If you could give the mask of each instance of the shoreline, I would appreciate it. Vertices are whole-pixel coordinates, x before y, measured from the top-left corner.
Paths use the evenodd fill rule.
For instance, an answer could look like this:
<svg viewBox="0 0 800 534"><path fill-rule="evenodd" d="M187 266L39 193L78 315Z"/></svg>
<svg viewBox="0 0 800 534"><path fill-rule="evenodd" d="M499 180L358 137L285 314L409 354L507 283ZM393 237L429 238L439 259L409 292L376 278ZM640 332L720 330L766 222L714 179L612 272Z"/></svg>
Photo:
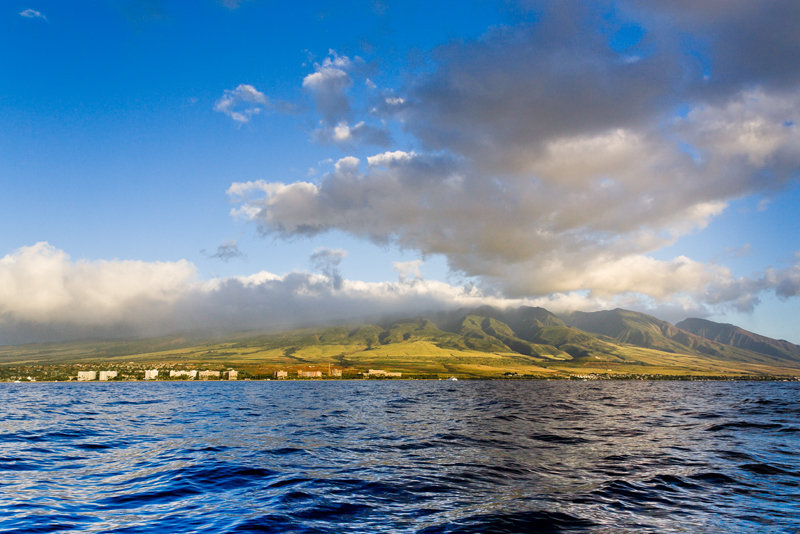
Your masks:
<svg viewBox="0 0 800 534"><path fill-rule="evenodd" d="M800 382L800 376L772 376L756 377L752 376L730 377L715 375L669 376L660 376L638 377L582 378L573 376L557 377L458 377L456 381L539 381L546 382L550 381L571 382L629 382L633 381L644 382ZM333 378L295 379L252 379L226 380L91 380L84 381L72 380L0 380L0 384L91 384L136 383L184 384L223 383L268 382L287 383L382 382L440 381L453 382L450 377L434 378L409 378Z"/></svg>

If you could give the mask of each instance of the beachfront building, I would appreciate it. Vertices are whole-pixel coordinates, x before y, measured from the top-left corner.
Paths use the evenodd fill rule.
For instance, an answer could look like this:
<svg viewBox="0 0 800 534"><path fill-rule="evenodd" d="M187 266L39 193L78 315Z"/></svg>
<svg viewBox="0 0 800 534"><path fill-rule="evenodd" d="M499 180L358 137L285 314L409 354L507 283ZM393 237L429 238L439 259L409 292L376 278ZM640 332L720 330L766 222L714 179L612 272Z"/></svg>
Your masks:
<svg viewBox="0 0 800 534"><path fill-rule="evenodd" d="M80 381L92 381L96 379L96 372L94 371L79 371L77 375L77 380Z"/></svg>
<svg viewBox="0 0 800 534"><path fill-rule="evenodd" d="M207 380L212 377L217 378L221 377L220 376L220 371L215 371L208 370L204 371L200 371L199 374L200 379Z"/></svg>
<svg viewBox="0 0 800 534"><path fill-rule="evenodd" d="M170 370L170 378L176 378L186 377L190 379L196 379L198 374L198 370Z"/></svg>
<svg viewBox="0 0 800 534"><path fill-rule="evenodd" d="M336 368L330 370L330 376L334 377L338 377L341 378L342 376L342 370L340 369L334 369Z"/></svg>
<svg viewBox="0 0 800 534"><path fill-rule="evenodd" d="M273 376L278 379L284 379L288 378L288 372L284 370L278 370L273 373Z"/></svg>
<svg viewBox="0 0 800 534"><path fill-rule="evenodd" d="M229 380L237 380L238 378L238 371L230 369L226 372L227 378Z"/></svg>
<svg viewBox="0 0 800 534"><path fill-rule="evenodd" d="M153 369L151 370L146 370L145 373L144 379L147 380L157 380L159 371L157 369Z"/></svg>
<svg viewBox="0 0 800 534"><path fill-rule="evenodd" d="M322 376L322 372L320 371L307 371L299 370L298 373L298 377L301 378L321 378Z"/></svg>
<svg viewBox="0 0 800 534"><path fill-rule="evenodd" d="M388 372L384 370L380 369L369 369L367 373L364 373L365 376L370 377L401 377L402 373L400 372Z"/></svg>
<svg viewBox="0 0 800 534"><path fill-rule="evenodd" d="M99 380L102 381L107 381L113 379L117 377L118 373L117 371L100 371L99 374Z"/></svg>

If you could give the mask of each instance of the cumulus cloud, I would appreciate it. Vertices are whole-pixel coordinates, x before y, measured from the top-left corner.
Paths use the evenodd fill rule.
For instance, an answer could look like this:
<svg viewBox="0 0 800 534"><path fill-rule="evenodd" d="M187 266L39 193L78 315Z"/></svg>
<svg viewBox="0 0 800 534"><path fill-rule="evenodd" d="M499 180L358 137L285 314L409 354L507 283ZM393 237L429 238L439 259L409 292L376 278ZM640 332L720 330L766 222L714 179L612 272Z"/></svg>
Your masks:
<svg viewBox="0 0 800 534"><path fill-rule="evenodd" d="M361 145L389 146L393 140L389 131L386 127L369 124L363 120L354 122L350 119L355 115L347 92L353 87L352 73L364 62L358 57L351 59L346 56L340 56L333 50L329 50L329 56L320 63L314 63L314 71L303 79L302 86L313 98L317 111L321 117L320 126L312 132L312 139L323 144L335 144L346 148Z"/></svg>
<svg viewBox="0 0 800 534"><path fill-rule="evenodd" d="M157 311L167 309L183 297L196 277L196 268L184 259L178 262L147 262L123 260L83 261L71 261L68 254L43 242L28 247L23 247L0 259L0 316L4 322L15 321L38 323L78 323L83 325L110 324L126 320L130 311L145 306Z"/></svg>
<svg viewBox="0 0 800 534"><path fill-rule="evenodd" d="M767 0L760 2L738 1L724 2L724 10L716 0L624 0L620 4L629 16L641 21L650 32L650 41L663 47L680 45L674 41L691 36L704 44L709 73L703 87L692 88L705 95L734 91L754 81L777 88L793 88L800 80L800 58L796 52L800 44L798 28L800 17L800 4L792 0Z"/></svg>
<svg viewBox="0 0 800 534"><path fill-rule="evenodd" d="M227 115L236 121L242 123L248 122L252 116L262 112L264 108L269 106L269 99L252 85L240 84L235 90L226 90L224 95L215 104L215 111L221 112Z"/></svg>
<svg viewBox="0 0 800 534"><path fill-rule="evenodd" d="M718 2L701 2L707 9L694 8L683 2L625 2L621 6L634 5L618 15L644 24L645 36L637 46L642 51L641 60L631 63L609 45L607 37L596 29L602 14L586 2L533 3L541 14L539 23L493 29L479 40L453 44L441 50L443 61L432 73L416 77L401 113L405 126L430 148L452 150L467 155L476 154L475 162L496 170L527 173L546 145L561 139L588 138L619 130L639 133L658 128L682 104L708 104L717 108L757 85L773 98L787 91L795 95L800 78L794 66L798 59L788 51L796 48L798 23L778 19L779 13L798 12L797 4L789 0L771 2L773 10L747 2L734 2L729 13L719 13ZM673 37L690 30L698 41L713 40L708 60L714 68L709 80L697 63L699 53ZM760 51L759 63L772 66L765 72L736 71L736 54L745 54L744 48ZM774 52L760 45L776 39L764 34L790 24ZM742 38L742 33L757 33L764 38L753 42ZM730 19L721 27L716 19ZM722 76L721 69L731 72Z"/></svg>
<svg viewBox="0 0 800 534"><path fill-rule="evenodd" d="M44 20L47 20L45 16L40 12L32 9L27 9L19 13L19 15L25 18L40 18Z"/></svg>
<svg viewBox="0 0 800 534"><path fill-rule="evenodd" d="M322 116L326 125L333 127L350 116L351 108L346 92L353 86L353 80L348 72L355 64L346 56L340 56L333 50L329 50L329 57L325 58L322 63L315 63L313 73L306 76L301 85L311 93L315 101L318 111Z"/></svg>
<svg viewBox="0 0 800 534"><path fill-rule="evenodd" d="M369 166L391 167L397 164L401 164L409 162L417 155L414 151L409 152L399 151L387 152L368 157L367 160Z"/></svg>
<svg viewBox="0 0 800 534"><path fill-rule="evenodd" d="M687 294L662 302L639 293L593 294L586 292L558 292L535 298L507 298L474 285L462 286L424 279L420 273L421 260L395 263L400 280L375 283L344 279L337 268L346 255L345 250L324 248L315 250L310 259L316 273L295 271L281 275L263 271L251 275L201 280L192 264L184 260L176 262L146 262L127 260L73 261L66 253L44 242L18 249L0 259L0 344L104 336L160 335L180 330L204 328L243 329L272 329L347 320L374 322L385 316L411 316L430 311L487 305L502 307L526 305L544 307L556 313L578 310L590 311L620 306L647 312L675 322L688 316L704 316L725 306L746 309L745 295L755 299L764 291L773 291L783 299L800 294L800 263L778 270L770 269L752 278L734 278L720 266L716 277L702 273L707 269L684 258L664 267L653 263L640 267L672 270L679 275L675 284L692 283L693 278L706 276L710 305L701 305Z"/></svg>
<svg viewBox="0 0 800 534"><path fill-rule="evenodd" d="M314 140L323 144L334 144L346 147L358 145L374 145L386 147L390 145L392 141L391 134L387 129L370 125L363 120L351 126L344 120L333 126L323 126L315 130L311 135Z"/></svg>
<svg viewBox="0 0 800 534"><path fill-rule="evenodd" d="M782 298L788 298L800 295L800 266L795 265L790 268L774 274L775 293Z"/></svg>
<svg viewBox="0 0 800 534"><path fill-rule="evenodd" d="M494 28L478 39L454 42L438 49L435 67L409 76L403 93L384 92L374 111L385 120L397 120L416 142L415 151L389 151L368 157L365 170L346 157L316 182L232 183L229 193L238 204L232 213L257 224L260 232L287 238L336 230L377 242L446 257L450 268L510 297L531 298L555 293L586 292L593 298L639 294L663 303L691 297L697 305L731 303L740 309L751 309L766 282L736 280L725 266L701 264L683 256L657 261L651 254L692 233L701 231L736 199L780 190L800 172L800 70L781 71L799 60L789 53L800 34L796 2L770 0L771 13L746 2L733 2L723 15L715 2L621 1L611 15L604 6L575 1L526 3L537 14L536 21ZM345 95L351 84L348 59L332 54L303 84L331 100L317 100L328 138L350 139L352 127L341 119L351 111ZM640 25L642 38L621 51L610 44L609 35L629 24ZM753 46L746 64L737 68L734 54L743 53L740 35L763 36L773 47ZM767 18L787 31L778 36L766 36ZM783 294L792 293L790 280Z"/></svg>
<svg viewBox="0 0 800 534"><path fill-rule="evenodd" d="M215 104L214 110L225 114L240 124L249 122L253 116L260 114L265 110L276 110L285 113L293 113L297 111L297 106L286 102L278 101L273 101L263 93L257 90L253 85L241 84L233 90L225 90L224 94Z"/></svg>
<svg viewBox="0 0 800 534"><path fill-rule="evenodd" d="M356 158L343 158L317 183L234 183L228 192L239 205L234 212L258 224L262 233L287 237L318 234L337 229L380 243L393 243L428 254L445 254L453 270L480 277L511 296L533 296L556 292L588 290L598 294L637 292L664 299L682 292L698 292L720 274L718 267L701 265L684 258L659 263L646 255L705 225L725 209L727 200L754 190L753 177L744 169L734 174L733 163L721 160L740 157L714 154L713 163L721 169L713 173L693 161L675 143L667 144L625 131L614 131L597 136L553 141L537 162L536 179L500 176L490 180L470 167L468 161L444 155L396 151L369 156L367 169L362 171ZM789 134L774 150L789 149L793 139Z"/></svg>
<svg viewBox="0 0 800 534"><path fill-rule="evenodd" d="M321 273L295 272L279 275L263 271L247 276L200 280L193 264L183 260L176 262L146 262L126 260L76 261L46 242L16 250L0 259L0 344L105 336L158 335L183 329L220 328L240 330L255 328L272 329L332 321L369 319L374 320L387 314L411 314L463 305L506 304L505 300L486 296L476 289L467 290L438 281L393 282L371 283L343 279L336 269L347 252L336 249L317 249L311 257L312 265Z"/></svg>

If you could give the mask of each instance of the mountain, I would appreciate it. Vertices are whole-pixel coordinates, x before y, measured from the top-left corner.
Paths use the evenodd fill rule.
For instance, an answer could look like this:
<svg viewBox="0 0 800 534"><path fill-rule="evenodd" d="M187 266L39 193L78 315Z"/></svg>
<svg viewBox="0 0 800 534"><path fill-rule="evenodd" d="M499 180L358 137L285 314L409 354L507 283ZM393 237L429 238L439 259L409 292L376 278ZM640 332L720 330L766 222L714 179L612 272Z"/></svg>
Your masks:
<svg viewBox="0 0 800 534"><path fill-rule="evenodd" d="M450 312L446 312L429 315L430 319L442 330L457 333L461 330L465 319L470 315L474 316L494 319L502 322L509 326L516 335L524 339L530 339L539 328L546 326L566 326L564 322L555 315L544 308L523 306L517 308L501 309L486 305L474 308L463 308Z"/></svg>
<svg viewBox="0 0 800 534"><path fill-rule="evenodd" d="M467 340L468 346L474 350L487 350L483 347L492 347L490 351L514 352L528 356L551 359L570 359L569 355L559 350L551 344L544 344L533 342L529 339L518 337L515 331L507 324L492 317L471 314L466 316L462 322L462 327L458 333Z"/></svg>
<svg viewBox="0 0 800 534"><path fill-rule="evenodd" d="M746 344L725 343L711 336L703 336L683 328L685 321L674 325L643 313L620 309L594 312L572 312L564 317L567 324L585 331L610 337L618 342L672 353L710 357L729 362L752 363L772 365L782 361L800 365L800 351L792 352L781 347L792 344L759 336L763 342ZM705 320L708 332L719 332L724 325ZM744 333L751 334L743 330L737 329Z"/></svg>
<svg viewBox="0 0 800 534"><path fill-rule="evenodd" d="M511 309L500 309L489 306L464 308L448 313L431 316L431 321L443 330L464 336L466 346L473 350L493 351L506 349L534 357L565 359L592 359L604 361L627 361L628 357L620 346L631 346L673 354L691 356L736 364L773 365L782 361L800 366L800 352L795 353L785 347L790 343L763 338L762 344L737 345L706 338L644 313L621 309L593 312L575 312L559 317L543 308L525 306ZM542 347L553 347L557 352L543 352ZM763 341L773 341L770 345Z"/></svg>
<svg viewBox="0 0 800 534"><path fill-rule="evenodd" d="M590 312L573 312L565 316L566 323L581 330L609 337L619 342L674 353L715 355L719 353L719 348L697 336L692 335L678 328L667 322L646 314L617 308L613 310Z"/></svg>
<svg viewBox="0 0 800 534"><path fill-rule="evenodd" d="M653 348L670 352L684 352L689 349L693 349L694 340L689 338L675 326L647 314L625 310L619 308L614 310L591 312L572 312L564 317L566 323L581 330L606 336L620 342L648 348Z"/></svg>
<svg viewBox="0 0 800 534"><path fill-rule="evenodd" d="M395 319L381 324L342 325L269 333L245 332L223 336L174 336L145 340L92 341L7 347L0 347L0 378L37 373L35 366L56 365L63 367L62 374L94 362L112 366L160 364L164 368L178 365L205 368L235 365L253 377L271 376L273 370L338 366L354 377L370 368L394 370L420 377L462 376L481 377L516 375L560 377L598 373L617 376L696 375L731 376L800 375L800 346L754 334L736 327L693 318L674 325L643 313L620 309L595 312L575 312L559 317L540 307L498 308L483 306ZM12 365L29 366L12 372Z"/></svg>
<svg viewBox="0 0 800 534"><path fill-rule="evenodd" d="M777 340L750 332L734 325L714 322L698 318L690 318L676 324L676 327L708 340L734 347L787 360L800 360L800 346L796 345L784 340Z"/></svg>

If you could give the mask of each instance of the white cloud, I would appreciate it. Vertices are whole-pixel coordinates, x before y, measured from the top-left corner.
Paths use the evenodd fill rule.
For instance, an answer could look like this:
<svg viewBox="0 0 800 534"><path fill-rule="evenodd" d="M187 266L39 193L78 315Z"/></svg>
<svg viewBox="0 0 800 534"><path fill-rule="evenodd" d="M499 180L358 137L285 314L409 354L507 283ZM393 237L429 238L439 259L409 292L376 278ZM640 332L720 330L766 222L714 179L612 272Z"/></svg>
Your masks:
<svg viewBox="0 0 800 534"><path fill-rule="evenodd" d="M302 82L303 87L307 88L313 91L331 91L329 90L343 91L351 86L352 82L348 74L344 70L333 66L328 59L323 64L317 66L315 72L306 76Z"/></svg>
<svg viewBox="0 0 800 534"><path fill-rule="evenodd" d="M771 284L774 284L776 293L780 298L788 298L800 295L800 265L796 265L781 271L770 273L768 279Z"/></svg>
<svg viewBox="0 0 800 534"><path fill-rule="evenodd" d="M351 131L346 122L341 122L334 127L333 134L333 139L338 142L348 141L352 139Z"/></svg>
<svg viewBox="0 0 800 534"><path fill-rule="evenodd" d="M400 164L410 162L416 155L414 151L409 152L399 151L387 152L373 156L367 157L368 165L373 166L390 167L396 164Z"/></svg>
<svg viewBox="0 0 800 534"><path fill-rule="evenodd" d="M388 146L391 142L391 135L387 129L370 125L363 121L359 122L352 126L345 121L341 121L334 126L323 126L312 133L313 139L323 144L336 144L343 147L361 145L369 145Z"/></svg>
<svg viewBox="0 0 800 534"><path fill-rule="evenodd" d="M106 324L125 320L128 311L145 304L157 309L174 304L188 291L196 280L196 268L184 259L178 262L147 262L123 260L83 261L72 262L66 253L42 242L29 247L23 247L0 259L0 317L17 321L46 322L74 322L82 324Z"/></svg>
<svg viewBox="0 0 800 534"><path fill-rule="evenodd" d="M279 275L264 271L250 275L204 281L197 278L195 266L188 262L147 262L124 260L95 261L71 260L67 254L44 242L15 250L0 260L0 344L93 336L162 334L177 330L216 327L238 329L287 327L334 320L369 318L374 321L386 314L415 314L425 310L464 305L505 302L485 295L474 289L469 291L440 282L427 281L370 283L343 279L336 268L347 253L339 249L316 249L310 263L321 273L295 272Z"/></svg>
<svg viewBox="0 0 800 534"><path fill-rule="evenodd" d="M288 327L319 322L364 319L374 322L387 315L414 315L428 311L488 304L501 307L526 305L544 307L556 313L622 307L644 311L674 321L690 316L701 316L728 306L747 311L764 291L774 291L783 299L800 294L800 266L796 265L780 270L769 270L757 277L736 279L722 267L701 265L682 257L670 263L633 257L613 265L598 265L591 276L602 280L598 284L610 289L606 294L568 291L557 292L536 298L504 298L473 284L465 287L421 278L421 260L393 264L399 275L399 282L367 282L344 279L337 268L348 253L340 249L318 248L309 260L318 274L295 271L281 275L263 271L250 275L199 280L194 265L184 260L176 262L147 262L127 260L77 261L45 242L16 250L0 259L0 344L86 336L157 335L184 329L211 328L243 329ZM658 278L665 278L674 286L672 296L665 300L638 293L624 293L632 279L636 288L652 284L656 293L665 291ZM706 299L679 290L703 285Z"/></svg>
<svg viewBox="0 0 800 534"><path fill-rule="evenodd" d="M607 39L588 25L597 8L578 2L542 3L540 22L492 29L478 40L455 42L441 49L436 67L408 79L403 99L388 91L377 97L375 114L401 121L404 133L411 136L416 151L390 150L367 157L368 168L338 166L314 183L277 184L237 196L236 214L257 224L260 232L286 238L340 231L375 242L447 257L449 268L513 297L535 297L557 292L587 291L594 295L644 294L661 302L685 297L722 303L733 287L750 294L726 269L680 257L656 262L654 253L707 226L736 199L777 191L795 177L800 167L800 130L794 126L800 113L800 80L777 84L778 70L771 71L766 84L743 75L740 85L706 81L694 71L696 58L667 38L665 27L684 27L688 19L647 20L657 26L653 42L621 55L609 47ZM350 59L332 54L303 82L307 88L343 99L350 83ZM328 117L314 136L346 147L355 137L348 105L329 106L318 101L320 112ZM747 19L735 8L737 20Z"/></svg>
<svg viewBox="0 0 800 534"><path fill-rule="evenodd" d="M707 153L709 157L729 161L740 162L752 168L761 168L780 164L784 160L791 165L800 157L800 131L785 124L789 119L800 116L800 99L795 91L787 94L769 93L760 88L741 92L719 106L700 106L692 110L684 120L678 121L678 129L688 137L701 153Z"/></svg>
<svg viewBox="0 0 800 534"><path fill-rule="evenodd" d="M225 90L224 94L215 104L214 110L225 114L240 123L248 123L252 116L259 114L266 108L271 106L269 98L265 95L257 90L254 86L246 84L240 84L235 90Z"/></svg>
<svg viewBox="0 0 800 534"><path fill-rule="evenodd" d="M421 280L422 278L420 271L420 267L424 262L421 260L411 260L413 261L401 262L393 262L394 269L399 273L399 278L401 282L411 279L414 280Z"/></svg>
<svg viewBox="0 0 800 534"><path fill-rule="evenodd" d="M312 94L319 112L323 117L326 125L332 127L347 119L351 112L350 104L346 94L353 84L352 79L347 71L353 67L353 62L346 56L340 56L333 50L329 50L329 56L323 62L314 64L315 72L308 75L303 79L302 86Z"/></svg>
<svg viewBox="0 0 800 534"><path fill-rule="evenodd" d="M634 143L635 151L624 148L627 137L616 132L599 141L580 139L571 145L562 141L559 147L565 160L560 168L545 155L540 162L542 179L497 178L490 181L466 168L462 161L440 156L398 151L367 157L368 168L362 173L355 157L341 158L333 172L324 174L319 183L265 184L258 187L242 183L232 184L230 194L240 204L235 213L258 224L262 232L284 236L317 234L336 229L377 242L390 242L428 254L445 254L451 269L482 280L512 296L533 296L551 293L587 290L604 295L635 291L662 300L684 293L699 295L714 277L724 275L718 268L697 264L685 257L661 263L646 255L702 227L727 207L725 201L698 198L702 183L691 180L676 183L669 175L645 178L635 172L631 173L604 150L591 148L592 143L602 146L615 142L626 157L644 159L639 168L654 170L663 159L648 151L639 156L640 142Z"/></svg>
<svg viewBox="0 0 800 534"><path fill-rule="evenodd" d="M40 12L32 9L27 9L19 13L20 16L27 18L40 18L46 20L47 20L45 16Z"/></svg>
<svg viewBox="0 0 800 534"><path fill-rule="evenodd" d="M361 161L357 158L352 156L347 156L340 159L334 164L335 171L342 173L353 173L358 172L358 167Z"/></svg>

